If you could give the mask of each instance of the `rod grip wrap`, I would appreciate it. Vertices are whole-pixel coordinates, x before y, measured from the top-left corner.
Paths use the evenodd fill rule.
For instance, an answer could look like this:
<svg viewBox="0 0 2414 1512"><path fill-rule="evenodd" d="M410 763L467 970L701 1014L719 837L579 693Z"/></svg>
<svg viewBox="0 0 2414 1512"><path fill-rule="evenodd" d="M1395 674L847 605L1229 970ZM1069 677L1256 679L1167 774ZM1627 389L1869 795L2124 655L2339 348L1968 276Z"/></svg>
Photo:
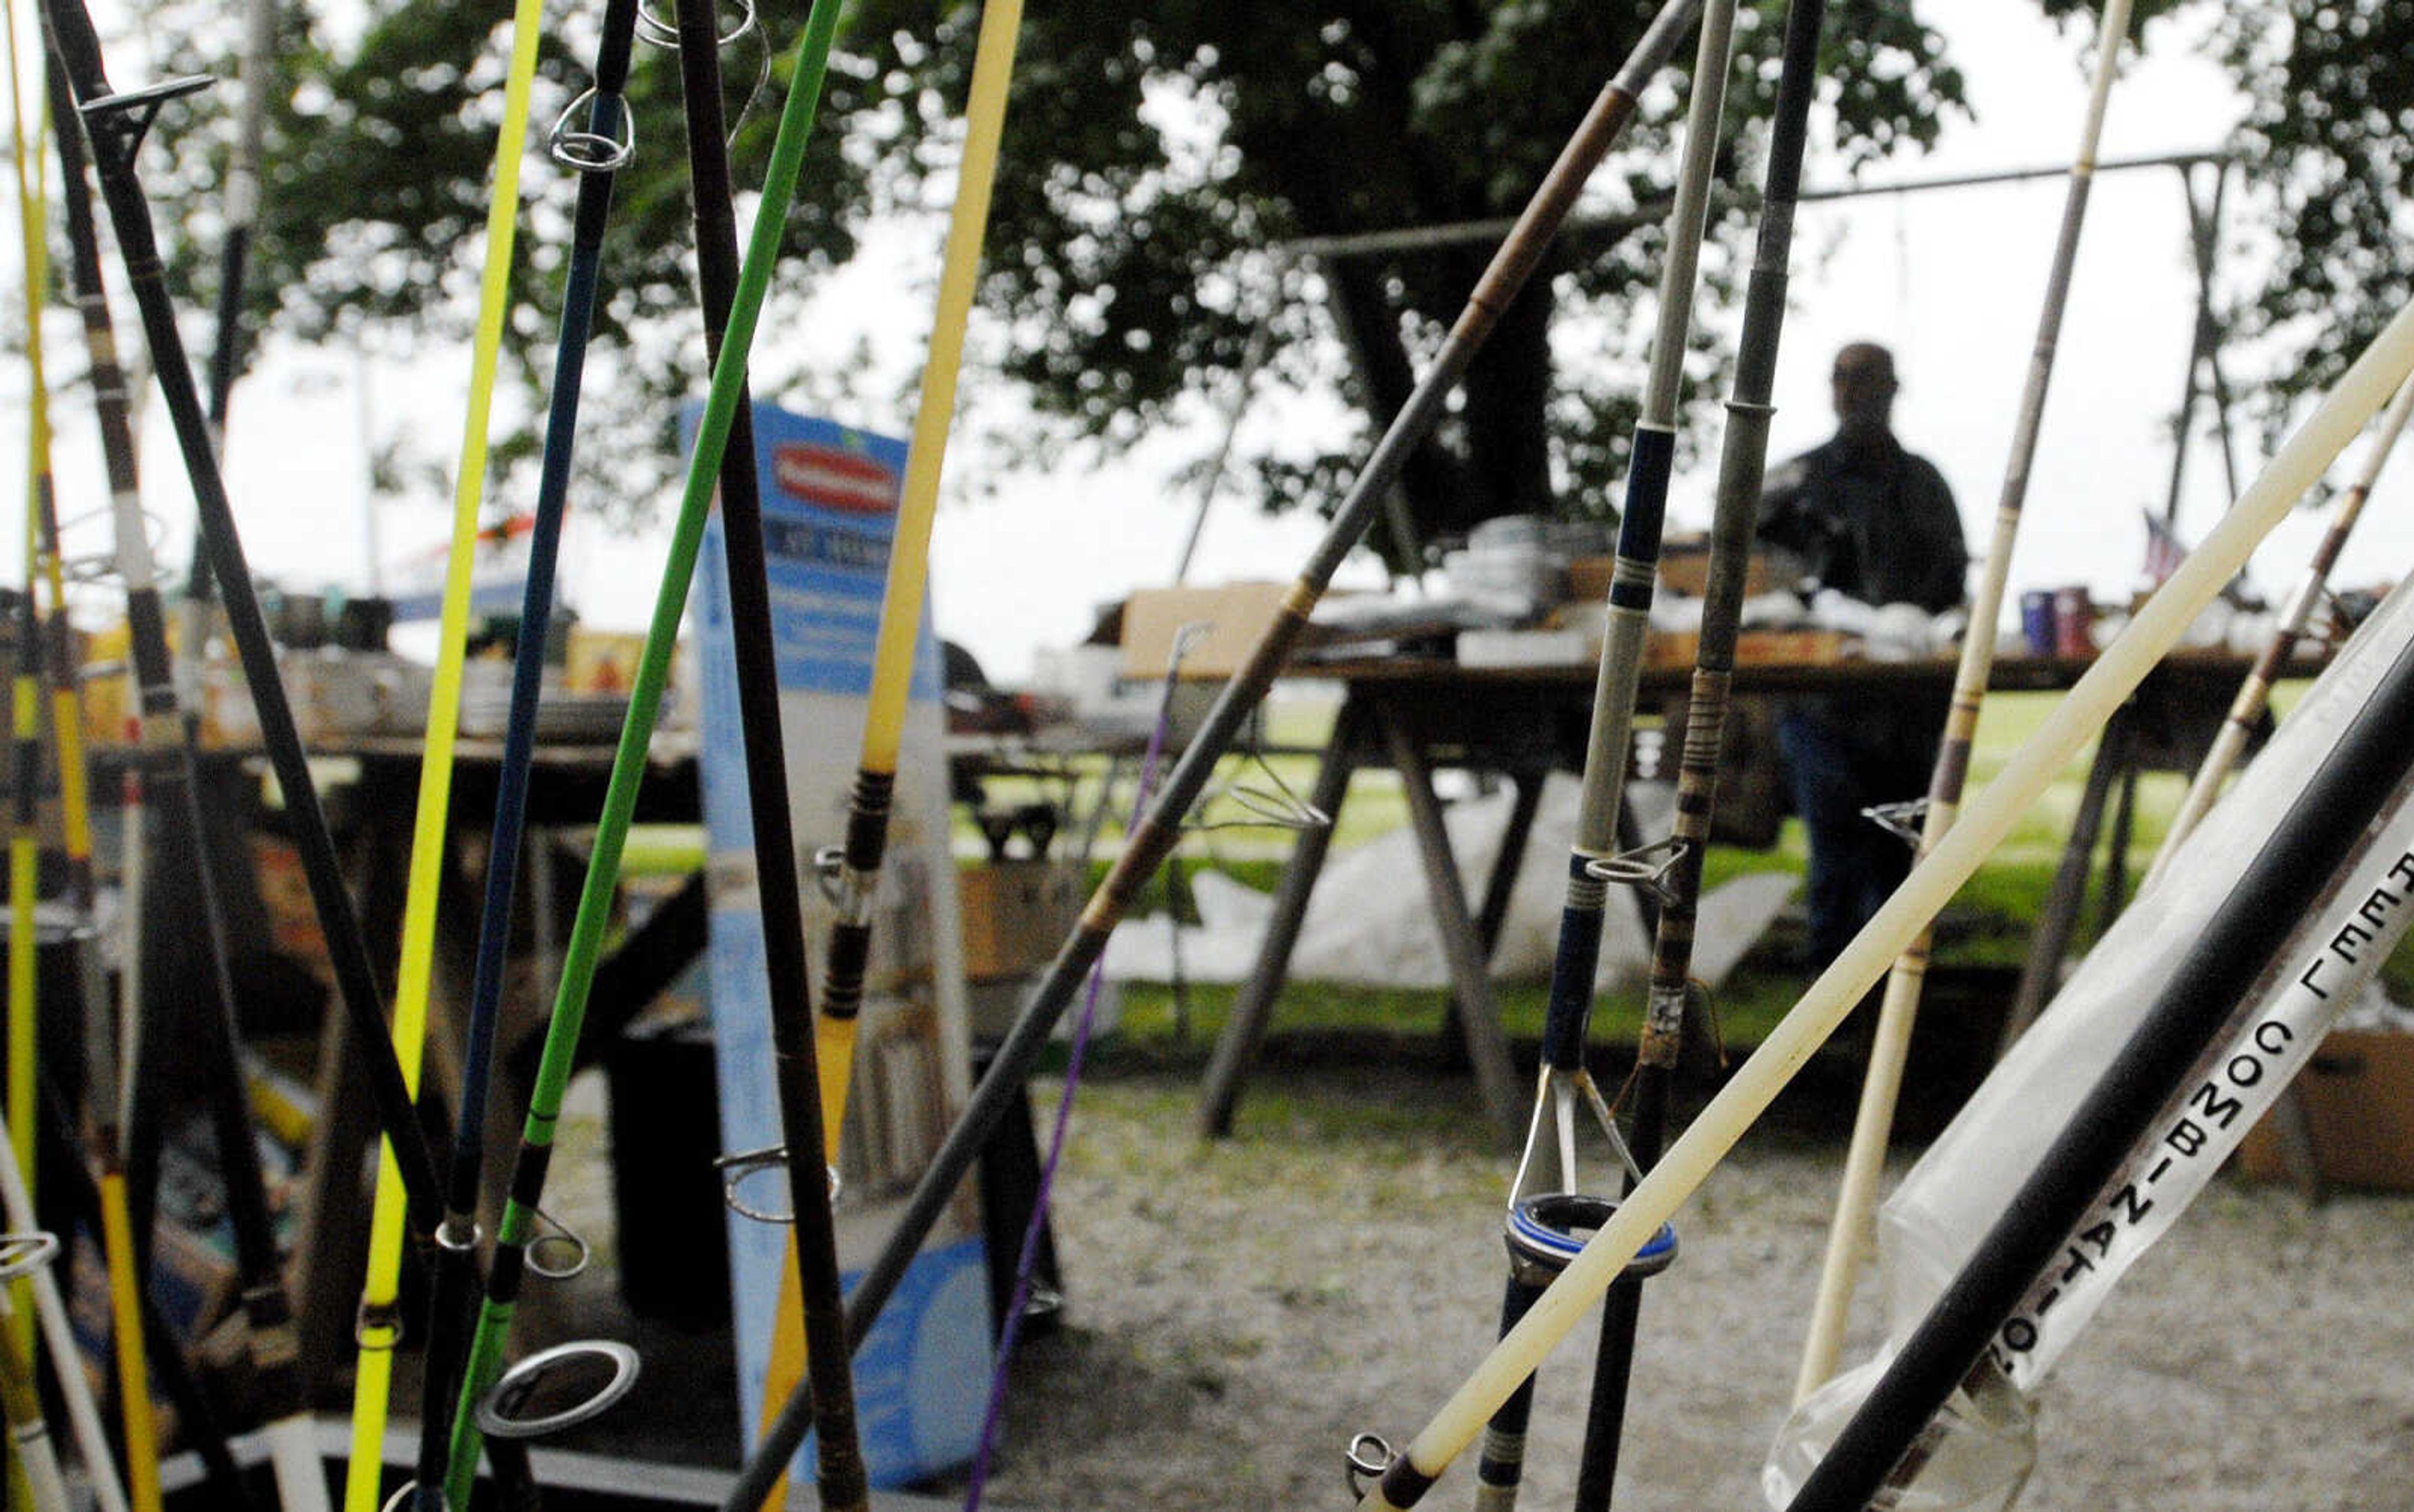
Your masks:
<svg viewBox="0 0 2414 1512"><path fill-rule="evenodd" d="M1666 499L1672 473L1676 442L1675 432L1646 426L1637 427L1633 435L1617 551L1618 557L1639 561L1656 561L1661 552ZM1614 582L1609 602L1619 607L1648 609L1652 594L1647 578L1636 591Z"/></svg>
<svg viewBox="0 0 2414 1512"><path fill-rule="evenodd" d="M168 650L164 612L156 591L129 593L127 606L133 664L144 714L173 712L175 705L172 668Z"/></svg>
<svg viewBox="0 0 2414 1512"><path fill-rule="evenodd" d="M857 772L851 799L843 849L843 861L848 869L875 876L882 866L896 779L894 773L862 770Z"/></svg>
<svg viewBox="0 0 2414 1512"><path fill-rule="evenodd" d="M871 944L871 928L868 921L857 921L842 920L832 925L824 985L818 1008L823 1016L833 1019L852 1019L858 1013L863 1000Z"/></svg>
<svg viewBox="0 0 2414 1512"><path fill-rule="evenodd" d="M1606 911L1598 901L1587 908L1572 899L1563 911L1553 966L1542 1037L1542 1056L1548 1065L1562 1070L1573 1070L1582 1063L1586 1022L1588 1018ZM1575 858L1573 864L1581 867L1584 859Z"/></svg>

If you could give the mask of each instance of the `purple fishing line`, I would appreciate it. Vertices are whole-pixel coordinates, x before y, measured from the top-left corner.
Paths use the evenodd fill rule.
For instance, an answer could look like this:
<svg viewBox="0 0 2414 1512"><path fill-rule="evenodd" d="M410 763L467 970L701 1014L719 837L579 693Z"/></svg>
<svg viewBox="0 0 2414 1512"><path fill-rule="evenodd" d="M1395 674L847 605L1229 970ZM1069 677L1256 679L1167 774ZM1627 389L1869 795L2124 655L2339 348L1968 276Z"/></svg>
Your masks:
<svg viewBox="0 0 2414 1512"><path fill-rule="evenodd" d="M1104 951L1087 977L1084 999L1073 1030L1056 1116L1018 1258L1014 1289L1005 1314L965 1505L965 1512L978 1512L993 1453L1000 1433L1010 1359L1034 1284L1038 1247L1046 1227L1052 1184L1061 1159L1103 980ZM1170 730L1176 670L1186 641L1187 626L1177 634L1175 650L1167 672L1165 692L1144 755L1129 824L1137 828L1145 812Z"/></svg>

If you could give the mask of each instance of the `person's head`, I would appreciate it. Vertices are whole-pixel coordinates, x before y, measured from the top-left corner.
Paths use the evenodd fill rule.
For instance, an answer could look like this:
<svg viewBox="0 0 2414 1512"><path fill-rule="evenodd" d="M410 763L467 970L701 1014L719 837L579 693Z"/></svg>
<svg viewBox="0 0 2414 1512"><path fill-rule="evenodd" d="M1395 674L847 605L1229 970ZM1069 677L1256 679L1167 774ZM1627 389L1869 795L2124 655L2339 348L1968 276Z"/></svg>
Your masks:
<svg viewBox="0 0 2414 1512"><path fill-rule="evenodd" d="M1891 407L1897 389L1892 356L1886 348L1870 342L1855 342L1843 347L1836 355L1832 375L1833 401L1840 428L1845 434L1878 435L1889 433Z"/></svg>

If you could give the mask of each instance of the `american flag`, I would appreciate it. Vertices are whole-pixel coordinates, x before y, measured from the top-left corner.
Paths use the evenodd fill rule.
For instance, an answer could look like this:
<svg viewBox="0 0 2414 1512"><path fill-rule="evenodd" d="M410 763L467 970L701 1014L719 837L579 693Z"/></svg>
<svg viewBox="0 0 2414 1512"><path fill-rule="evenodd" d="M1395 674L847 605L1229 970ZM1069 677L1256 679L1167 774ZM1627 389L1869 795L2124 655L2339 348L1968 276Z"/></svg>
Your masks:
<svg viewBox="0 0 2414 1512"><path fill-rule="evenodd" d="M2187 556L2188 550L2167 523L2151 510L2142 510L2147 534L2142 572L2152 585L2158 587L2168 579Z"/></svg>

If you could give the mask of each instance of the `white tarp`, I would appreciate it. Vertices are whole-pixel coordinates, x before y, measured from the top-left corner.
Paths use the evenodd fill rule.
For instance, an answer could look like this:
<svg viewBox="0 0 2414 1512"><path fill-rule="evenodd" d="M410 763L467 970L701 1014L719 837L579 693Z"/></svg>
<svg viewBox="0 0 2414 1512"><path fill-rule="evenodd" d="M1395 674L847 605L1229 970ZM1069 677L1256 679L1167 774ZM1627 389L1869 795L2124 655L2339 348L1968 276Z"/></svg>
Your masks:
<svg viewBox="0 0 2414 1512"><path fill-rule="evenodd" d="M1329 857L1313 894L1289 966L1292 980L1438 989L1449 981L1413 833L1405 828ZM1555 951L1580 786L1574 777L1554 773L1546 781L1491 967L1496 981L1546 981ZM1184 980L1230 983L1251 975L1274 899L1203 867L1188 876L1203 924L1180 930L1180 959ZM1800 883L1793 873L1764 873L1737 878L1706 894L1700 907L1692 974L1715 986L1767 928ZM1505 791L1446 807L1445 826L1472 910L1499 849L1514 796ZM1173 975L1174 926L1159 914L1126 921L1117 928L1106 955L1108 974L1118 980L1167 981ZM1649 946L1627 890L1613 889L1597 985L1604 990L1639 981L1647 966ZM1647 837L1666 832L1666 788L1630 789L1647 813L1655 797L1660 812L1641 826Z"/></svg>

